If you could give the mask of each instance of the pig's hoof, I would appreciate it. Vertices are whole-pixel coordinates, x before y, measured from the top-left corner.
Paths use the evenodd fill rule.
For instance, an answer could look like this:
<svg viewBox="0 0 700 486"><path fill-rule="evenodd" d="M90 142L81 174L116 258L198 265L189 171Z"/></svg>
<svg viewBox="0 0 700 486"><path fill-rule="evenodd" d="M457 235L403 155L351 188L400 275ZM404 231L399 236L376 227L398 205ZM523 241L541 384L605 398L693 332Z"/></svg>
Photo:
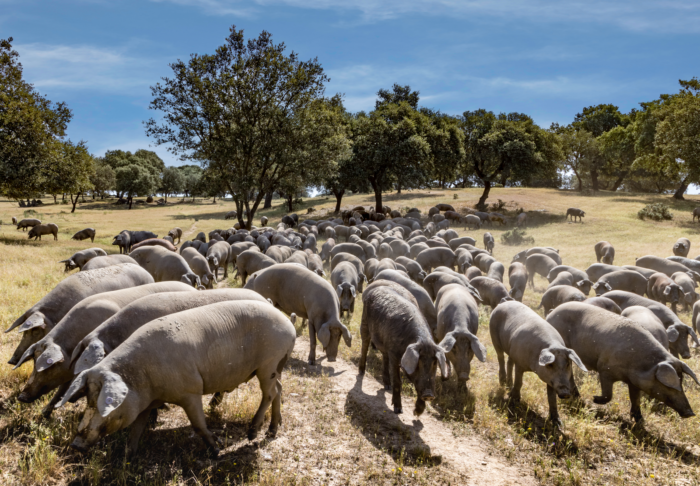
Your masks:
<svg viewBox="0 0 700 486"><path fill-rule="evenodd" d="M593 398L593 402L601 405L606 404L610 402L610 398L608 398L601 396L594 396Z"/></svg>
<svg viewBox="0 0 700 486"><path fill-rule="evenodd" d="M419 416L425 411L426 405L424 401L421 401L416 403L415 407L413 412L415 416Z"/></svg>
<svg viewBox="0 0 700 486"><path fill-rule="evenodd" d="M631 417L634 421L637 424L641 424L644 420L643 415L642 417L641 411L636 411L638 412L631 412Z"/></svg>
<svg viewBox="0 0 700 486"><path fill-rule="evenodd" d="M395 405L394 409L394 413L397 414L402 414L403 412L401 407L396 407Z"/></svg>
<svg viewBox="0 0 700 486"><path fill-rule="evenodd" d="M251 427L248 431L247 436L248 436L248 440L251 441L255 440L257 438L258 432L256 429Z"/></svg>
<svg viewBox="0 0 700 486"><path fill-rule="evenodd" d="M562 424L561 420L558 416L554 417L550 416L550 420L555 427L557 428L561 428Z"/></svg>
<svg viewBox="0 0 700 486"><path fill-rule="evenodd" d="M312 366L315 365L315 359L310 358L308 361L308 364Z"/></svg>
<svg viewBox="0 0 700 486"><path fill-rule="evenodd" d="M276 427L274 428L270 427L267 432L265 436L269 439L273 439L275 438L277 433L277 429Z"/></svg>

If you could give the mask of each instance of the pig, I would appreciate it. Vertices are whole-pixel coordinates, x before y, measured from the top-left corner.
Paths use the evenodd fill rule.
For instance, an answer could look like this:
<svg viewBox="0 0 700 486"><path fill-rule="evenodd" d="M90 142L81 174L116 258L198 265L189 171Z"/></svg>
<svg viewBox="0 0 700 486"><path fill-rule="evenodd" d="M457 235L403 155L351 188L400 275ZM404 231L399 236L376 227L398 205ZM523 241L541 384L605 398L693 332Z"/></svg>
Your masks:
<svg viewBox="0 0 700 486"><path fill-rule="evenodd" d="M237 211L228 211L225 215L224 219L227 220L232 219L236 219L237 217Z"/></svg>
<svg viewBox="0 0 700 486"><path fill-rule="evenodd" d="M648 255L637 259L636 258L635 265L640 267L652 269L669 277L674 273L679 272L686 272L697 281L700 279L700 275L696 272L693 271L684 265L667 259L651 255Z"/></svg>
<svg viewBox="0 0 700 486"><path fill-rule="evenodd" d="M379 261L375 258L369 258L365 263L363 267L363 271L365 274L368 282L372 282L374 276L377 272L376 271Z"/></svg>
<svg viewBox="0 0 700 486"><path fill-rule="evenodd" d="M622 269L633 271L635 271L646 277L647 279L651 277L656 271L651 269L635 266L629 265L625 265L621 267L623 268Z"/></svg>
<svg viewBox="0 0 700 486"><path fill-rule="evenodd" d="M670 301L674 314L677 314L677 305L680 300L681 302L682 291L680 287L670 278L663 273L657 272L649 278L647 285L647 295L652 299L665 305Z"/></svg>
<svg viewBox="0 0 700 486"><path fill-rule="evenodd" d="M218 277L218 271L222 266L224 271L223 276L225 280L228 276L228 267L230 263L230 245L224 241L219 241L208 247L206 258L210 268L214 275Z"/></svg>
<svg viewBox="0 0 700 486"><path fill-rule="evenodd" d="M516 226L520 228L525 227L527 223L527 218L528 218L527 214L523 212L518 215L516 219Z"/></svg>
<svg viewBox="0 0 700 486"><path fill-rule="evenodd" d="M453 251L454 251L462 245L466 244L471 245L476 245L474 238L467 236L463 236L465 237L451 238L448 244Z"/></svg>
<svg viewBox="0 0 700 486"><path fill-rule="evenodd" d="M177 227L175 227L168 232L168 236L170 236L174 242L175 239L177 239L177 243L179 244L181 240L182 234L183 233L181 228Z"/></svg>
<svg viewBox="0 0 700 486"><path fill-rule="evenodd" d="M49 223L47 224L42 224L34 226L28 233L28 239L41 240L42 235L53 235L54 241L57 241L58 227L55 223Z"/></svg>
<svg viewBox="0 0 700 486"><path fill-rule="evenodd" d="M354 265L348 262L341 262L332 270L331 277L331 283L338 296L340 316L342 317L344 313L354 314L356 297L359 286L359 277L356 269Z"/></svg>
<svg viewBox="0 0 700 486"><path fill-rule="evenodd" d="M185 260L191 269L200 279L202 286L208 289L213 289L213 287L217 282L216 275L212 272L206 259L195 249L190 247L181 252L181 255Z"/></svg>
<svg viewBox="0 0 700 486"><path fill-rule="evenodd" d="M529 279L530 286L534 289L534 277L536 273L546 278L550 271L557 266L556 262L553 259L546 255L540 254L532 254L526 258L525 264Z"/></svg>
<svg viewBox="0 0 700 486"><path fill-rule="evenodd" d="M582 210L577 208L568 208L566 214L567 221L570 215L571 217L572 222L575 221L577 217L582 224L582 217L584 217L586 213Z"/></svg>
<svg viewBox="0 0 700 486"><path fill-rule="evenodd" d="M392 258L395 260L397 257L402 256L407 257L410 253L410 246L405 241L399 240L390 241L390 245L392 250Z"/></svg>
<svg viewBox="0 0 700 486"><path fill-rule="evenodd" d="M138 263L134 259L127 255L123 254L109 254L111 255L99 256L91 259L83 265L81 272L88 271L120 264L127 263L138 265Z"/></svg>
<svg viewBox="0 0 700 486"><path fill-rule="evenodd" d="M80 272L72 275L59 282L50 292L18 318L13 323L5 332L9 332L17 327L22 335L22 339L8 363L15 366L28 347L42 339L66 314L75 304L92 295L104 292L153 283L153 277L140 267L133 264L122 264L105 268Z"/></svg>
<svg viewBox="0 0 700 486"><path fill-rule="evenodd" d="M475 256L473 261L476 266L483 272L488 272L491 265L497 261L497 260L487 253L480 253Z"/></svg>
<svg viewBox="0 0 700 486"><path fill-rule="evenodd" d="M509 284L511 288L508 295L518 302L522 302L528 279L528 275L527 270L524 264L519 262L513 262L509 267L508 273L509 279Z"/></svg>
<svg viewBox="0 0 700 486"><path fill-rule="evenodd" d="M307 250L307 249L314 253L318 252L316 236L312 233L310 233L306 238L306 239L303 243L302 248L303 250Z"/></svg>
<svg viewBox="0 0 700 486"><path fill-rule="evenodd" d="M647 292L647 287L648 281L644 276L636 272L628 270L620 270L603 275L592 287L598 297L608 292L614 290L621 290L635 293L642 296Z"/></svg>
<svg viewBox="0 0 700 486"><path fill-rule="evenodd" d="M683 418L695 416L683 391L682 384L683 372L699 384L696 376L686 364L671 355L648 331L629 319L618 316L596 307L574 302L570 302L559 307L547 317L547 321L559 332L567 346L576 352L585 366L599 373L602 394L593 398L594 403L603 405L611 402L614 383L620 381L628 384L631 406L630 415L637 422L642 420L640 404L641 391L672 408Z"/></svg>
<svg viewBox="0 0 700 486"><path fill-rule="evenodd" d="M237 276L241 278L242 285L246 284L248 276L277 264L275 260L266 255L251 249L252 250L247 250L238 255L236 266L237 270Z"/></svg>
<svg viewBox="0 0 700 486"><path fill-rule="evenodd" d="M60 388L43 411L44 416L49 416L58 400L64 394L73 378L73 372L70 367L70 358L74 348L80 341L85 336L107 319L112 316L125 306L144 296L162 292L180 292L194 289L180 282L166 282L142 285L137 287L105 292L88 297L75 305L47 335L27 349L19 360L14 370L31 358L34 362L34 369L18 398L19 402L30 403L56 388Z"/></svg>
<svg viewBox="0 0 700 486"><path fill-rule="evenodd" d="M17 225L17 218L13 216L11 219L13 225Z"/></svg>
<svg viewBox="0 0 700 486"><path fill-rule="evenodd" d="M563 286L561 285L570 286L575 286L575 283L573 275L570 272L564 271L559 273L555 279L548 285L547 289L557 286Z"/></svg>
<svg viewBox="0 0 700 486"><path fill-rule="evenodd" d="M380 281L370 284L363 296L363 311L360 330L362 341L362 348L359 369L360 376L364 376L370 343L382 354L383 368L383 383L386 390L391 388L393 409L396 414L402 413L401 390L402 384L399 370L403 370L410 382L414 385L417 395L414 412L417 417L425 411L425 402L435 399L435 370L438 365L443 379L448 377L445 350L435 343L426 320L419 310L416 301L409 291L397 284L387 281Z"/></svg>
<svg viewBox="0 0 700 486"><path fill-rule="evenodd" d="M669 343L678 339L679 334L675 329L671 328L667 330L653 312L642 306L630 306L620 313L622 316L635 322L651 333L654 338L669 352Z"/></svg>
<svg viewBox="0 0 700 486"><path fill-rule="evenodd" d="M483 236L483 238L484 246L487 251L492 254L494 249L495 243L494 239L491 233L487 232L485 232Z"/></svg>
<svg viewBox="0 0 700 486"><path fill-rule="evenodd" d="M473 265L474 260L471 254L468 249L461 247L455 250L455 254L457 258L457 267L460 272L464 273L467 269Z"/></svg>
<svg viewBox="0 0 700 486"><path fill-rule="evenodd" d="M267 216L262 216L261 219L261 226L265 227L268 223L269 220Z"/></svg>
<svg viewBox="0 0 700 486"><path fill-rule="evenodd" d="M470 229L480 229L481 227L482 219L475 215L466 215L463 219L466 227Z"/></svg>
<svg viewBox="0 0 700 486"><path fill-rule="evenodd" d="M41 221L37 219L31 218L26 218L21 220L17 223L17 230L22 229L26 232L27 228L32 228L36 226L41 224Z"/></svg>
<svg viewBox="0 0 700 486"><path fill-rule="evenodd" d="M588 267L585 271L589 279L594 282L598 281L603 275L614 272L624 270L622 267L600 263L594 263Z"/></svg>
<svg viewBox="0 0 700 486"><path fill-rule="evenodd" d="M87 395L87 408L71 446L82 452L105 436L131 425L128 449L132 455L137 451L139 439L148 422L151 409L171 402L184 408L195 430L203 439L212 453L218 455L217 441L206 425L201 396L205 394L230 391L257 375L262 393L261 403L248 430L248 440L256 439L268 407L272 404L272 417L267 436L274 437L281 422L281 373L293 350L296 334L294 327L282 313L267 304L251 301L216 303L169 315L149 323L137 330L117 349L95 366L79 374L57 407L83 394Z"/></svg>
<svg viewBox="0 0 700 486"><path fill-rule="evenodd" d="M396 258L395 262L405 267L410 278L416 283L421 284L427 274L418 263L404 256L401 256Z"/></svg>
<svg viewBox="0 0 700 486"><path fill-rule="evenodd" d="M596 243L594 247L595 252L598 263L603 263L609 265L613 265L615 253L614 247L610 243L606 241L601 241Z"/></svg>
<svg viewBox="0 0 700 486"><path fill-rule="evenodd" d="M271 247L266 251L265 255L273 259L277 263L282 263L294 253L296 250L290 247L278 246L276 245Z"/></svg>
<svg viewBox="0 0 700 486"><path fill-rule="evenodd" d="M349 262L355 267L358 274L359 280L359 284L358 291L362 293L366 277L364 273L364 265L360 259L355 256L351 254L346 253L342 253L337 255L332 259L331 264L331 272L340 262ZM390 260L386 261L392 264L392 268L399 266Z"/></svg>
<svg viewBox="0 0 700 486"><path fill-rule="evenodd" d="M469 379L471 361L475 355L480 362L486 362L486 349L477 337L479 312L477 303L467 289L462 284L451 284L440 288L435 304L437 311L437 327L434 331L435 338L439 342L439 346L445 350L447 360L454 367L458 382L465 384Z"/></svg>
<svg viewBox="0 0 700 486"><path fill-rule="evenodd" d="M696 218L699 218L700 220L700 208L695 208L693 211L693 222L695 222Z"/></svg>
<svg viewBox="0 0 700 486"><path fill-rule="evenodd" d="M336 255L340 253L348 253L353 255L360 259L364 263L366 260L366 255L362 247L356 244L352 243L342 243L334 246L331 251L330 254L331 259Z"/></svg>
<svg viewBox="0 0 700 486"><path fill-rule="evenodd" d="M285 312L308 320L310 344L309 364L314 365L316 361L316 338L321 343L326 354L326 359L330 362L336 361L341 335L347 346L351 347L352 337L347 327L340 321L338 296L329 282L299 265L282 263L258 272L246 283L245 288L255 290Z"/></svg>
<svg viewBox="0 0 700 486"><path fill-rule="evenodd" d="M698 300L698 294L695 290L697 283L684 272L676 272L670 278L679 286L682 293L681 302L683 305L683 310L686 311Z"/></svg>
<svg viewBox="0 0 700 486"><path fill-rule="evenodd" d="M377 248L377 258L380 260L389 259L393 259L393 252L391 246L387 243L382 243L379 246L378 250Z"/></svg>
<svg viewBox="0 0 700 486"><path fill-rule="evenodd" d="M132 246L147 239L153 238L157 238L158 235L148 231L135 231L123 230L120 234L114 237L112 245L119 246L120 253L128 254L131 250Z"/></svg>
<svg viewBox="0 0 700 486"><path fill-rule="evenodd" d="M679 333L679 339L669 345L671 354L676 357L680 356L686 360L691 356L688 344L688 338L692 339L696 346L700 346L700 342L694 330L685 324L669 309L665 305L629 292L621 291L614 291L606 294L606 297L612 300L623 310L628 307L636 305L645 307L652 311L661 321L666 329L673 328Z"/></svg>
<svg viewBox="0 0 700 486"><path fill-rule="evenodd" d="M542 254L548 256L555 261L557 265L562 265L562 260L557 250L549 247L534 247L529 249L522 251L518 253L513 257L512 262L526 263L527 257L534 254Z"/></svg>
<svg viewBox="0 0 700 486"><path fill-rule="evenodd" d="M65 272L78 268L82 269L82 268L89 260L98 256L107 256L107 253L103 249L99 248L91 248L76 252L68 259L57 262L65 264Z"/></svg>
<svg viewBox="0 0 700 486"><path fill-rule="evenodd" d="M539 306L538 309L544 307L544 312L545 316L549 314L551 310L564 303L574 301L581 302L586 300L586 296L581 291L574 287L566 285L561 285L559 286L551 287L544 293Z"/></svg>
<svg viewBox="0 0 700 486"><path fill-rule="evenodd" d="M374 281L387 280L395 283L401 286L410 292L416 301L419 309L425 318L432 332L434 332L437 325L437 315L435 306L433 303L433 299L423 287L405 276L400 271L392 270L383 270L375 275Z"/></svg>
<svg viewBox="0 0 700 486"><path fill-rule="evenodd" d="M500 282L494 279L487 277L477 277L470 279L469 283L477 290L484 304L490 306L493 311L501 303L514 300L509 294L509 293L505 286Z"/></svg>
<svg viewBox="0 0 700 486"><path fill-rule="evenodd" d="M336 243L334 238L330 238L322 245L321 254L320 252L321 259L325 262L330 263L331 256L331 252Z"/></svg>
<svg viewBox="0 0 700 486"><path fill-rule="evenodd" d="M184 258L180 255L174 252L169 251L159 246L153 247L143 247L132 251L130 255L137 263L148 271L154 278L155 282L170 281L180 281L191 285L197 289L201 284L199 277L192 271Z"/></svg>
<svg viewBox="0 0 700 486"><path fill-rule="evenodd" d="M313 253L309 250L304 250L307 254L308 264L308 268L315 273L321 277L325 277L325 272L323 269L323 262L320 257L317 253Z"/></svg>
<svg viewBox="0 0 700 486"><path fill-rule="evenodd" d="M85 240L89 238L93 243L96 233L95 228L86 228L82 230L75 233L71 238L73 240L81 241Z"/></svg>
<svg viewBox="0 0 700 486"><path fill-rule="evenodd" d="M518 302L506 302L492 312L489 325L491 339L497 355L499 366L499 382L501 386L512 386L509 398L517 403L520 399L524 372L534 372L547 386L547 393L549 408L549 419L557 426L561 426L556 398L567 399L578 395L573 378L572 362L584 372L589 371L576 350L566 343L553 327L527 306ZM506 373L505 353L508 355L508 364Z"/></svg>
<svg viewBox="0 0 700 486"><path fill-rule="evenodd" d="M690 249L691 244L689 239L685 238L679 238L673 247L673 254L676 256L687 257Z"/></svg>
<svg viewBox="0 0 700 486"><path fill-rule="evenodd" d="M503 281L503 276L505 269L502 263L498 262L493 262L490 266L486 276L493 279L497 280L502 283Z"/></svg>
<svg viewBox="0 0 700 486"><path fill-rule="evenodd" d="M440 237L436 236L426 241L425 244L430 248L445 248L450 249L449 245Z"/></svg>
<svg viewBox="0 0 700 486"><path fill-rule="evenodd" d="M583 303L596 306L619 315L623 312L616 303L610 299L602 296L598 297L587 298Z"/></svg>
<svg viewBox="0 0 700 486"><path fill-rule="evenodd" d="M410 254L410 258L416 259L418 255L424 251L425 251L431 248L426 244L428 243L418 243L416 244L411 246Z"/></svg>
<svg viewBox="0 0 700 486"><path fill-rule="evenodd" d="M390 259L385 259L378 262L374 268L374 272L375 278L378 273L384 270L392 270L401 271L405 273L408 278L408 273L404 267ZM340 256L336 256L337 259Z"/></svg>
<svg viewBox="0 0 700 486"><path fill-rule="evenodd" d="M565 265L559 265L551 269L546 278L551 283L557 276L561 272L566 271L572 274L576 287L586 295L588 295L593 284L593 282L589 280L587 275L585 272L573 267Z"/></svg>
<svg viewBox="0 0 700 486"><path fill-rule="evenodd" d="M691 259L679 256L672 256L665 258L668 260L674 262L679 263L685 266L692 271L696 272L700 272L700 262L696 259Z"/></svg>
<svg viewBox="0 0 700 486"><path fill-rule="evenodd" d="M159 246L166 249L166 250L175 252L177 249L174 244L164 239L158 238L151 238L153 239L148 239L134 245L132 245L131 249L132 251L139 248L147 246Z"/></svg>
<svg viewBox="0 0 700 486"><path fill-rule="evenodd" d="M203 232L199 232L195 237L193 240L202 241L200 242L205 243L207 242L206 238L206 234Z"/></svg>
<svg viewBox="0 0 700 486"><path fill-rule="evenodd" d="M471 267L470 267L466 270L465 275L468 280L472 280L473 278L483 276L483 274L477 267L473 266Z"/></svg>
<svg viewBox="0 0 700 486"><path fill-rule="evenodd" d="M231 245L230 249L230 253L231 263L235 266L237 262L237 257L243 252L249 249L254 248L261 251L253 242L247 242L237 242ZM182 253L183 250L181 246L180 252Z"/></svg>
<svg viewBox="0 0 700 486"><path fill-rule="evenodd" d="M450 268L454 268L456 261L456 254L449 248L431 248L421 252L416 258L416 260L426 272L430 272L432 268L439 266L446 266Z"/></svg>

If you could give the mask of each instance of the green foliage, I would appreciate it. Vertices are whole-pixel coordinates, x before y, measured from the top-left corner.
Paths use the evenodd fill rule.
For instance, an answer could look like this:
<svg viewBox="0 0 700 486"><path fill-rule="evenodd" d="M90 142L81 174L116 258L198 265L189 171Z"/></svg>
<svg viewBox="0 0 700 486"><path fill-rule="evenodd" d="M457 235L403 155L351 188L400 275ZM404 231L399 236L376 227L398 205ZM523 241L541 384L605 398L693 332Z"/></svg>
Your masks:
<svg viewBox="0 0 700 486"><path fill-rule="evenodd" d="M164 195L166 201L169 194L179 193L183 191L185 186L185 178L182 171L175 167L168 167L163 172L160 189L157 191Z"/></svg>
<svg viewBox="0 0 700 486"><path fill-rule="evenodd" d="M572 125L576 130L585 130L590 133L596 138L616 127L629 125L629 118L621 113L616 105L608 104L599 104L601 105L587 107L583 109L582 113L577 114Z"/></svg>
<svg viewBox="0 0 700 486"><path fill-rule="evenodd" d="M52 154L52 163L47 166L46 175L46 180L43 185L43 190L52 195L61 194L75 194L77 203L77 195L91 190L93 186L91 179L95 172L95 160L89 153L83 141L75 145L69 141L56 143L55 150Z"/></svg>
<svg viewBox="0 0 700 486"><path fill-rule="evenodd" d="M103 196L107 191L114 190L116 186L116 176L113 169L101 159L95 161L95 170L90 179L95 194Z"/></svg>
<svg viewBox="0 0 700 486"><path fill-rule="evenodd" d="M492 203L491 206L491 211L496 212L498 212L504 210L507 204L506 202L501 199L498 199L496 203Z"/></svg>
<svg viewBox="0 0 700 486"><path fill-rule="evenodd" d="M670 207L662 203L656 203L654 204L648 204L637 213L639 219L643 220L648 219L656 221L671 220L673 219L673 215L670 211Z"/></svg>
<svg viewBox="0 0 700 486"><path fill-rule="evenodd" d="M508 246L531 245L535 243L534 237L526 235L526 231L518 228L515 228L512 230L504 232L501 236L501 243Z"/></svg>

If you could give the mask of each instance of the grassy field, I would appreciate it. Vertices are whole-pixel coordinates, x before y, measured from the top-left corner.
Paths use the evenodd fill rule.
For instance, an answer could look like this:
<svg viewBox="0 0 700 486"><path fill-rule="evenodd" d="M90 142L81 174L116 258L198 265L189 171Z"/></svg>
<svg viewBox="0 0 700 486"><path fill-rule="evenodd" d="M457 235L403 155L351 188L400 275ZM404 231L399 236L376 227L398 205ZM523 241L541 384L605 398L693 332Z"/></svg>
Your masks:
<svg viewBox="0 0 700 486"><path fill-rule="evenodd" d="M161 416L155 429L144 434L139 461L127 462L124 455L126 432L114 434L85 456L67 448L77 426L81 403L59 411L47 422L40 413L49 396L28 406L15 400L30 372L31 364L12 372L10 365L0 365L0 481L4 484L395 484L460 484L448 467L409 453L396 453L401 440L385 443L368 432L374 424L337 406L343 398L332 392L332 377L322 376L306 366L301 354L289 364L284 380L284 425L275 441L248 442L244 437L247 424L257 408L258 393L256 380L228 395L221 408L208 414L210 426L228 445L218 460L207 459L200 438L194 437L184 414L175 406ZM682 420L674 413L644 402L644 426L632 427L626 386L617 385L613 401L605 406L592 405L592 396L599 390L595 373L578 376L584 403L564 403L559 407L564 426L560 432L548 426L545 386L533 374L526 375L521 404L517 408L505 401L506 391L498 386L496 357L488 335L488 310L482 309L479 336L489 351L486 364L473 362L469 393L457 389L455 381L442 382L438 400L429 407L457 437L477 436L487 439L490 454L500 455L545 484L700 484L700 418ZM198 232L228 227L222 216L235 206L230 202L177 203L162 207L135 205L131 211L105 202L88 200L71 215L69 205L52 205L34 209L42 221L59 224L59 240L28 241L26 235L10 224L12 217L26 217L14 202L0 201L0 238L3 244L0 254L0 327L5 328L66 276L58 262L78 250L98 245L114 253L111 238L123 229L148 229L162 236L178 225L189 240ZM595 261L593 245L602 239L611 242L616 248L615 265L633 264L635 258L648 254L668 256L676 239L684 235L692 241L691 258L700 252L699 225L693 224L691 211L700 201L696 196L683 203L659 196L602 193L593 197L553 190L493 189L489 203L504 202L507 216L521 208L528 212L530 221L527 231L537 245L558 247L564 263L583 269ZM385 204L397 210L416 206L425 212L435 203L445 202L458 207L475 205L480 190L447 190L384 195ZM652 201L670 204L675 219L665 222L640 221L635 213ZM354 337L353 348L341 347L341 358L357 365L360 350L359 323L362 312L361 300L348 324ZM510 226L487 228L496 237L495 257L507 266L515 253L526 247L502 246L500 236ZM307 200L297 211L303 219L309 206L317 209L309 218L336 206L333 197ZM0 361L7 362L19 338L15 332L1 336ZM547 282L536 276L536 292L526 291L524 302L536 309ZM70 241L70 235L86 226L97 229L96 243ZM273 209L260 212L274 227L285 211L282 201L275 200ZM587 212L582 224L564 221L567 207L579 207ZM700 389L686 380L686 392L696 413L700 412ZM371 195L355 195L344 199L344 206L373 205ZM377 378L381 374L378 355L370 353L369 372ZM473 236L482 247L482 231L458 230L460 234ZM694 351L688 365L700 373L698 354ZM683 322L690 323L689 314L680 314Z"/></svg>

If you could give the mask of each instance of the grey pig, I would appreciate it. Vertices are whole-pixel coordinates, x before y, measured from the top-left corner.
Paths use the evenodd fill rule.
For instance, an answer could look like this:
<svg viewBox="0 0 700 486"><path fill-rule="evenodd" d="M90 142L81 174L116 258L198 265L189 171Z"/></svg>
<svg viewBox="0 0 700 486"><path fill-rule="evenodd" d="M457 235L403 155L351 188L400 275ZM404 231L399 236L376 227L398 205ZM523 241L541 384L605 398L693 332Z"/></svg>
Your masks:
<svg viewBox="0 0 700 486"><path fill-rule="evenodd" d="M180 255L159 246L147 246L131 251L130 256L135 260L153 276L156 282L167 281L179 281L190 284L197 289L201 284L199 277L192 271L184 258Z"/></svg>
<svg viewBox="0 0 700 486"><path fill-rule="evenodd" d="M249 249L238 255L236 266L237 266L237 274L241 279L241 283L245 286L248 276L253 274L258 271L265 269L277 264L275 260L255 249Z"/></svg>
<svg viewBox="0 0 700 486"><path fill-rule="evenodd" d="M674 282L670 277L660 272L657 272L649 278L646 291L649 298L665 305L669 302L671 303L674 314L677 314L677 304L681 299L682 291L679 285Z"/></svg>
<svg viewBox="0 0 700 486"><path fill-rule="evenodd" d="M126 263L130 263L135 265L139 265L134 259L127 255L123 254L108 254L110 255L100 256L93 258L83 265L81 272L93 270Z"/></svg>
<svg viewBox="0 0 700 486"><path fill-rule="evenodd" d="M91 248L76 252L68 259L57 262L65 264L65 271L67 272L76 268L82 268L89 260L98 256L106 256L107 254L103 249L99 248Z"/></svg>
<svg viewBox="0 0 700 486"><path fill-rule="evenodd" d="M613 265L615 255L615 251L613 246L609 242L605 241L599 241L594 247L595 252L598 263L602 262L603 264Z"/></svg>
<svg viewBox="0 0 700 486"><path fill-rule="evenodd" d="M421 285L427 274L418 263L411 259L403 256L400 256L395 259L396 263L403 265L406 269L409 276L413 281Z"/></svg>
<svg viewBox="0 0 700 486"><path fill-rule="evenodd" d="M437 315L436 308L431 297L423 287L408 278L399 271L386 269L375 275L374 281L387 280L395 283L401 286L410 292L416 301L419 309L427 321L431 331L435 331L437 324Z"/></svg>
<svg viewBox="0 0 700 486"><path fill-rule="evenodd" d="M57 224L51 223L46 224L42 224L35 226L29 231L28 235L28 239L41 240L41 235L53 235L55 241L57 240L58 228Z"/></svg>
<svg viewBox="0 0 700 486"><path fill-rule="evenodd" d="M566 271L573 274L575 286L587 296L590 292L591 287L594 283L588 279L587 273L574 267L565 265L558 265L552 269L546 277L549 282L552 282L560 272Z"/></svg>
<svg viewBox="0 0 700 486"><path fill-rule="evenodd" d="M545 316L549 314L551 310L564 303L575 301L581 302L587 299L586 297L581 291L574 287L566 285L558 285L560 286L551 287L544 293L538 308L544 307L544 312Z"/></svg>
<svg viewBox="0 0 700 486"><path fill-rule="evenodd" d="M487 277L476 277L468 281L478 292L484 304L490 306L493 311L499 304L514 300L502 283L494 279Z"/></svg>
<svg viewBox="0 0 700 486"><path fill-rule="evenodd" d="M673 247L673 254L676 256L687 257L690 249L691 244L689 239L685 238L679 238Z"/></svg>
<svg viewBox="0 0 700 486"><path fill-rule="evenodd" d="M354 314L355 305L355 301L359 284L359 277L356 268L352 263L346 262L341 262L332 270L331 277L331 284L336 291L339 301L339 309L341 317L346 312L350 314Z"/></svg>
<svg viewBox="0 0 700 486"><path fill-rule="evenodd" d="M184 248L180 253L194 273L199 276L202 286L208 289L213 289L213 287L217 282L216 276L211 270L207 261L194 247Z"/></svg>
<svg viewBox="0 0 700 486"><path fill-rule="evenodd" d="M96 234L96 232L94 228L86 228L80 231L79 231L73 235L71 239L74 240L80 241L90 238L92 243L93 242Z"/></svg>
<svg viewBox="0 0 700 486"><path fill-rule="evenodd" d="M546 278L550 271L557 266L556 262L548 256L543 254L532 254L526 258L525 264L528 275L530 287L534 289L534 276L538 274Z"/></svg>
<svg viewBox="0 0 700 486"><path fill-rule="evenodd" d="M592 287L598 297L608 292L615 290L621 290L635 293L642 296L647 292L647 286L648 282L646 278L637 272L626 270L621 270L609 273L602 276Z"/></svg>
<svg viewBox="0 0 700 486"><path fill-rule="evenodd" d="M661 322L652 311L642 306L630 306L620 313L622 316L632 320L651 333L658 342L668 351L670 341L676 341L680 334L673 328L666 329Z"/></svg>
<svg viewBox="0 0 700 486"><path fill-rule="evenodd" d="M513 262L509 267L508 273L509 279L509 284L511 288L509 295L515 300L521 303L522 301L527 284L528 276L527 270L524 264L519 262Z"/></svg>
<svg viewBox="0 0 700 486"><path fill-rule="evenodd" d="M494 239L491 233L487 232L485 232L483 236L483 238L484 246L487 251L492 254L494 249L495 243Z"/></svg>

